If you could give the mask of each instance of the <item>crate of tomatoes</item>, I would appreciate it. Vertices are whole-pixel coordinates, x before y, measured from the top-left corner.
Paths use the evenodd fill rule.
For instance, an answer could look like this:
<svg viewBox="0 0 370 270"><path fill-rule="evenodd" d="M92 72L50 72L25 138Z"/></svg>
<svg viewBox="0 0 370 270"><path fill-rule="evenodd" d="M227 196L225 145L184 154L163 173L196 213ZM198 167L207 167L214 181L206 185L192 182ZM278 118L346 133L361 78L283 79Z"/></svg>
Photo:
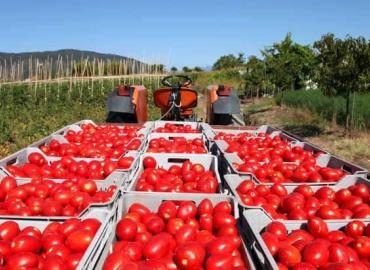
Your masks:
<svg viewBox="0 0 370 270"><path fill-rule="evenodd" d="M168 121L155 121L152 128L151 133L201 133L201 123L199 122L188 122Z"/></svg>
<svg viewBox="0 0 370 270"><path fill-rule="evenodd" d="M115 171L125 172L126 177L120 178L114 178L118 181L114 184L120 186L125 182L128 177L136 171L140 152L131 151L126 153L126 155L117 159L105 159L99 158L95 159L89 158L78 158L67 155L68 156L58 157L46 156L40 149L29 147L15 153L5 158L0 161L0 178L6 176L12 176L18 179L47 178L50 179L77 179L81 178L104 182L107 177Z"/></svg>
<svg viewBox="0 0 370 270"><path fill-rule="evenodd" d="M249 231L249 235L255 240L252 246L252 254L258 258L256 261L258 269L307 269L311 270L320 269L328 270L349 269L370 269L370 225L370 221L350 220L326 221L318 217L314 217L304 221L293 221L287 222L273 221L261 211L252 209L244 211L242 219L243 228Z"/></svg>
<svg viewBox="0 0 370 270"><path fill-rule="evenodd" d="M147 139L147 143L144 148L143 152L154 153L183 153L204 154L208 154L208 142L203 134L199 133L150 133Z"/></svg>
<svg viewBox="0 0 370 270"><path fill-rule="evenodd" d="M99 257L94 269L112 270L117 269L187 269L195 270L199 269L212 270L218 269L241 270L247 269L255 270L254 263L241 237L237 226L238 214L235 202L231 196L211 194L206 196L201 194L164 194L160 196L153 194L132 192L124 195L120 200L121 206L120 211L122 215Z"/></svg>
<svg viewBox="0 0 370 270"><path fill-rule="evenodd" d="M176 192L199 193L223 193L223 189L218 170L217 157L211 155L193 154L159 154L145 153L140 158L138 169L133 179L128 187L127 191L154 192Z"/></svg>
<svg viewBox="0 0 370 270"><path fill-rule="evenodd" d="M330 184L334 184L347 175L351 175L366 176L367 170L359 166L332 155L318 153L314 154L299 147L295 147L287 152L282 151L278 154L268 152L264 154L262 153L258 155L241 157L234 153L224 155L226 162L224 166L221 170L224 174L237 174L243 176L253 175L255 180L259 183L283 183L287 185L306 184L315 185Z"/></svg>
<svg viewBox="0 0 370 270"><path fill-rule="evenodd" d="M9 270L30 269L76 269L80 270L85 269L93 269L90 265L94 265L97 259L96 255L102 252L103 243L107 241L108 237L111 233L113 221L111 213L100 209L96 209L79 218L67 219L56 219L50 218L42 220L27 220L20 218L11 218L13 219L0 218L0 234L1 238L0 245L1 268Z"/></svg>
<svg viewBox="0 0 370 270"><path fill-rule="evenodd" d="M318 217L331 220L336 219L370 219L370 206L368 199L370 196L370 180L361 177L350 175L344 177L336 185L308 185L304 184L300 185L283 185L279 183L271 185L267 184L257 184L251 179L247 179L243 178L238 175L225 175L225 185L235 197L242 209L251 209L255 208L263 210L269 218L273 219L288 220L305 220L314 217Z"/></svg>

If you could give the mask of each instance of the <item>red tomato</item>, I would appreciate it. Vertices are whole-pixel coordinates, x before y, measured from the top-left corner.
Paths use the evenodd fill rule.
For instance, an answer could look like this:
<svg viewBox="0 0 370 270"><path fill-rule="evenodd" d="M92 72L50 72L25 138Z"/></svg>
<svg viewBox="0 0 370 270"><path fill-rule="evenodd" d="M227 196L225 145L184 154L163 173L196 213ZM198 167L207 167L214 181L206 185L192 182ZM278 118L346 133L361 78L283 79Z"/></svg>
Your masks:
<svg viewBox="0 0 370 270"><path fill-rule="evenodd" d="M213 213L213 206L212 202L208 199L206 198L205 200L204 198L198 206L198 213L201 217L203 214L207 214L212 215Z"/></svg>
<svg viewBox="0 0 370 270"><path fill-rule="evenodd" d="M6 269L13 270L25 269L29 269L36 268L39 262L37 255L31 252L19 252L21 253L16 253L11 255L7 260L7 265Z"/></svg>
<svg viewBox="0 0 370 270"><path fill-rule="evenodd" d="M188 242L181 245L176 249L175 258L178 267L182 269L190 269L188 270L200 268L205 258L205 250L203 246L199 243L195 242Z"/></svg>
<svg viewBox="0 0 370 270"><path fill-rule="evenodd" d="M148 156L144 158L143 161L144 168L156 168L157 164L156 160L152 157Z"/></svg>
<svg viewBox="0 0 370 270"><path fill-rule="evenodd" d="M7 221L0 224L0 239L3 240L10 241L16 236L17 236L20 231L19 227L17 223L13 221Z"/></svg>
<svg viewBox="0 0 370 270"><path fill-rule="evenodd" d="M278 252L279 248L279 241L276 235L270 232L265 232L261 234L262 239L263 239L268 249L272 255L273 257Z"/></svg>
<svg viewBox="0 0 370 270"><path fill-rule="evenodd" d="M266 231L273 234L277 237L278 240L284 240L287 236L287 230L284 224L280 222L276 221L275 222L271 222L266 228Z"/></svg>
<svg viewBox="0 0 370 270"><path fill-rule="evenodd" d="M347 236L353 237L362 236L365 230L365 225L363 222L355 220L348 223L345 228L345 232Z"/></svg>
<svg viewBox="0 0 370 270"><path fill-rule="evenodd" d="M84 252L88 247L93 239L95 234L91 230L83 229L79 229L75 231L68 235L65 242L66 245L71 251L76 252Z"/></svg>
<svg viewBox="0 0 370 270"><path fill-rule="evenodd" d="M232 269L233 259L234 258L230 255L212 255L208 257L205 264L205 270L219 270Z"/></svg>
<svg viewBox="0 0 370 270"><path fill-rule="evenodd" d="M348 261L348 257L346 251L347 253L345 246L342 245L337 243L332 243L329 248L329 261L334 263L338 263L342 262L343 263L347 263Z"/></svg>
<svg viewBox="0 0 370 270"><path fill-rule="evenodd" d="M363 258L367 258L370 257L370 238L366 236L360 236L358 237L357 237L352 245L354 250L356 251L359 256Z"/></svg>
<svg viewBox="0 0 370 270"><path fill-rule="evenodd" d="M293 246L284 246L280 248L278 252L278 262L279 262L289 267L293 267L296 264L300 263L302 258L301 259L301 255L298 249Z"/></svg>
<svg viewBox="0 0 370 270"><path fill-rule="evenodd" d="M318 267L322 267L326 265L329 259L329 251L327 247L317 240L315 240L310 243L306 245L303 251L303 259L304 261L312 264L313 266Z"/></svg>
<svg viewBox="0 0 370 270"><path fill-rule="evenodd" d="M173 237L168 234L167 236L166 233L161 233L156 235L155 235L144 245L143 252L143 256L147 259L158 259L162 258L166 256L170 250L169 239L168 237Z"/></svg>
<svg viewBox="0 0 370 270"><path fill-rule="evenodd" d="M314 217L310 219L309 219L307 223L308 230L313 236L318 238L322 237L322 238L327 236L329 231L327 224L327 223L320 218L318 217Z"/></svg>
<svg viewBox="0 0 370 270"><path fill-rule="evenodd" d="M136 235L137 231L137 223L127 218L123 218L117 223L116 228L116 234L119 239L129 241L134 239Z"/></svg>
<svg viewBox="0 0 370 270"><path fill-rule="evenodd" d="M27 251L35 253L39 252L42 246L42 244L41 240L33 236L27 235L20 235L12 239L11 244L11 251L14 253L24 252Z"/></svg>

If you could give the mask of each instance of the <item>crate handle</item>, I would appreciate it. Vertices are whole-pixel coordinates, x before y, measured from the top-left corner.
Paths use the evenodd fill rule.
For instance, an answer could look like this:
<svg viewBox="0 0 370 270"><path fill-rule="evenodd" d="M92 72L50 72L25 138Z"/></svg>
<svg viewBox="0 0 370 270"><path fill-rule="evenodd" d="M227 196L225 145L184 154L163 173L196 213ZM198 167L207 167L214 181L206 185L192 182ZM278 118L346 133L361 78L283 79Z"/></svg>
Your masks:
<svg viewBox="0 0 370 270"><path fill-rule="evenodd" d="M17 158L14 158L6 162L6 165L11 165L16 163L17 162Z"/></svg>
<svg viewBox="0 0 370 270"><path fill-rule="evenodd" d="M348 172L353 173L353 168L349 166L344 164L342 167L343 170Z"/></svg>
<svg viewBox="0 0 370 270"><path fill-rule="evenodd" d="M168 158L168 162L171 163L183 163L187 161L190 161L189 158Z"/></svg>

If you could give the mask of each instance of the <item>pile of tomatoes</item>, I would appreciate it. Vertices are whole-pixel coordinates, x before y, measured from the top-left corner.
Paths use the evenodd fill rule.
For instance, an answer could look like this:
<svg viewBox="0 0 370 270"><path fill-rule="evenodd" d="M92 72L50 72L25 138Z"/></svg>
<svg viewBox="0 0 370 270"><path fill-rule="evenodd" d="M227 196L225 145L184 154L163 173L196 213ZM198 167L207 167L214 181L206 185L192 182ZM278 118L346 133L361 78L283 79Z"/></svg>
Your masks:
<svg viewBox="0 0 370 270"><path fill-rule="evenodd" d="M89 179L100 180L104 179L117 169L129 169L135 159L131 156L123 157L116 161L107 159L103 161L93 160L89 161L81 160L77 160L70 156L62 157L60 160L54 161L50 164L42 154L35 152L28 155L28 163L21 165L8 165L4 168L13 176L23 178L35 178L64 179L84 178Z"/></svg>
<svg viewBox="0 0 370 270"><path fill-rule="evenodd" d="M215 205L208 199L204 199L197 207L192 201L166 201L161 204L156 212L151 212L146 206L139 203L132 204L127 213L116 225L117 242L113 244L113 252L107 257L102 270L124 269L128 270L135 269L168 270L172 269L207 270L244 270L246 267L240 253L241 242L233 213L232 205L225 200Z"/></svg>
<svg viewBox="0 0 370 270"><path fill-rule="evenodd" d="M128 151L135 151L139 149L142 143L140 139L117 138L119 139L113 139L104 143L95 142L93 143L83 143L79 144L75 143L60 143L58 140L52 139L48 145L43 145L38 148L46 155L56 157L70 156L82 158L108 158L117 159L121 157L122 155Z"/></svg>
<svg viewBox="0 0 370 270"><path fill-rule="evenodd" d="M185 161L182 166L174 165L170 166L167 170L163 168L157 168L157 164L156 159L150 156L146 156L143 160L144 171L142 172L137 181L135 187L135 191L156 192L179 192L202 193L216 193L218 190L218 182L213 171L205 169L203 165L199 163L192 163L189 161Z"/></svg>
<svg viewBox="0 0 370 270"><path fill-rule="evenodd" d="M205 149L204 142L201 138L189 139L184 138L186 137L175 137L168 139L161 137L162 138L151 139L149 143L149 148L148 146L147 152L154 153L185 153L206 154L207 150Z"/></svg>
<svg viewBox="0 0 370 270"><path fill-rule="evenodd" d="M213 139L216 140L223 140L229 143L232 142L238 142L239 140L239 138L241 142L246 139L258 137L266 137L270 135L268 134L263 132L259 132L259 133L245 131L238 134L229 133L221 132L217 132Z"/></svg>
<svg viewBox="0 0 370 270"><path fill-rule="evenodd" d="M366 270L370 268L370 225L365 225L363 222L355 220L350 222L343 228L335 230L330 230L326 222L316 217L308 220L303 229L297 229L288 233L287 229L284 224L276 221L269 224L261 235L268 249L275 259L277 263L279 270L314 270L318 269L323 270Z"/></svg>
<svg viewBox="0 0 370 270"><path fill-rule="evenodd" d="M198 133L202 132L200 130L196 128L192 128L192 126L188 124L175 124L167 123L163 126L165 127L159 127L153 130L152 132L159 133Z"/></svg>
<svg viewBox="0 0 370 270"><path fill-rule="evenodd" d="M237 188L237 192L240 199L245 205L254 206L261 206L275 219L305 220L317 216L326 219L370 219L370 196L369 187L363 183L349 186L349 187L340 189L336 191L330 187L326 186L319 188L315 193L309 185L299 185L290 194L282 184L275 184L271 186L263 185L255 185L253 181L249 180L244 180Z"/></svg>
<svg viewBox="0 0 370 270"><path fill-rule="evenodd" d="M0 215L38 216L76 216L92 203L104 203L109 201L117 188L115 185L112 185L105 190L97 190L97 186L95 182L91 180L82 179L73 181L68 179L61 183L56 183L50 180L46 180L36 179L32 180L28 183L18 185L16 181L13 177L7 176L2 179L0 183Z"/></svg>
<svg viewBox="0 0 370 270"><path fill-rule="evenodd" d="M49 223L43 231L35 227L31 226L21 228L16 221L5 221L0 224L0 268L8 270L33 269L58 270L72 270L76 269L86 250L92 241L101 224L99 220L92 218L83 220L75 219L70 219L62 223L54 222Z"/></svg>

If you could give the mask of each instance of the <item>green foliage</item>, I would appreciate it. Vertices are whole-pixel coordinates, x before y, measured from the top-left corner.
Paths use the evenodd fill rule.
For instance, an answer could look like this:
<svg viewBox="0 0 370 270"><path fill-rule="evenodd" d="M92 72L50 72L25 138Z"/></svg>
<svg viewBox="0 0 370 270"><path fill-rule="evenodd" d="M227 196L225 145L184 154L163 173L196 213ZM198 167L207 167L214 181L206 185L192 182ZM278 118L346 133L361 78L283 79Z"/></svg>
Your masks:
<svg viewBox="0 0 370 270"><path fill-rule="evenodd" d="M192 69L188 68L190 67L184 66L182 69L183 72L188 73L192 71Z"/></svg>
<svg viewBox="0 0 370 270"><path fill-rule="evenodd" d="M215 62L213 66L213 70L219 70L235 68L243 65L245 61L244 55L243 53L239 53L238 56L234 56L233 54L222 56Z"/></svg>
<svg viewBox="0 0 370 270"><path fill-rule="evenodd" d="M266 65L267 72L272 84L275 85L278 90L293 90L302 88L313 73L316 63L315 56L313 50L308 46L301 45L292 41L291 33L288 33L284 40L279 43L276 43L262 51Z"/></svg>
<svg viewBox="0 0 370 270"><path fill-rule="evenodd" d="M174 66L172 67L171 67L170 71L174 73L178 71L178 69Z"/></svg>
<svg viewBox="0 0 370 270"><path fill-rule="evenodd" d="M201 67L197 66L195 66L193 70L195 72L203 72L203 69Z"/></svg>
<svg viewBox="0 0 370 270"><path fill-rule="evenodd" d="M301 90L297 91L286 91L277 95L275 99L278 105L284 104L288 106L307 109L321 116L328 121L334 121L338 124L342 125L346 125L346 102L345 98L341 96L333 97L326 96L319 90ZM370 93L359 94L351 95L350 99L350 103L354 102L355 106L354 106L352 122L353 122L353 127L360 129L370 129Z"/></svg>

